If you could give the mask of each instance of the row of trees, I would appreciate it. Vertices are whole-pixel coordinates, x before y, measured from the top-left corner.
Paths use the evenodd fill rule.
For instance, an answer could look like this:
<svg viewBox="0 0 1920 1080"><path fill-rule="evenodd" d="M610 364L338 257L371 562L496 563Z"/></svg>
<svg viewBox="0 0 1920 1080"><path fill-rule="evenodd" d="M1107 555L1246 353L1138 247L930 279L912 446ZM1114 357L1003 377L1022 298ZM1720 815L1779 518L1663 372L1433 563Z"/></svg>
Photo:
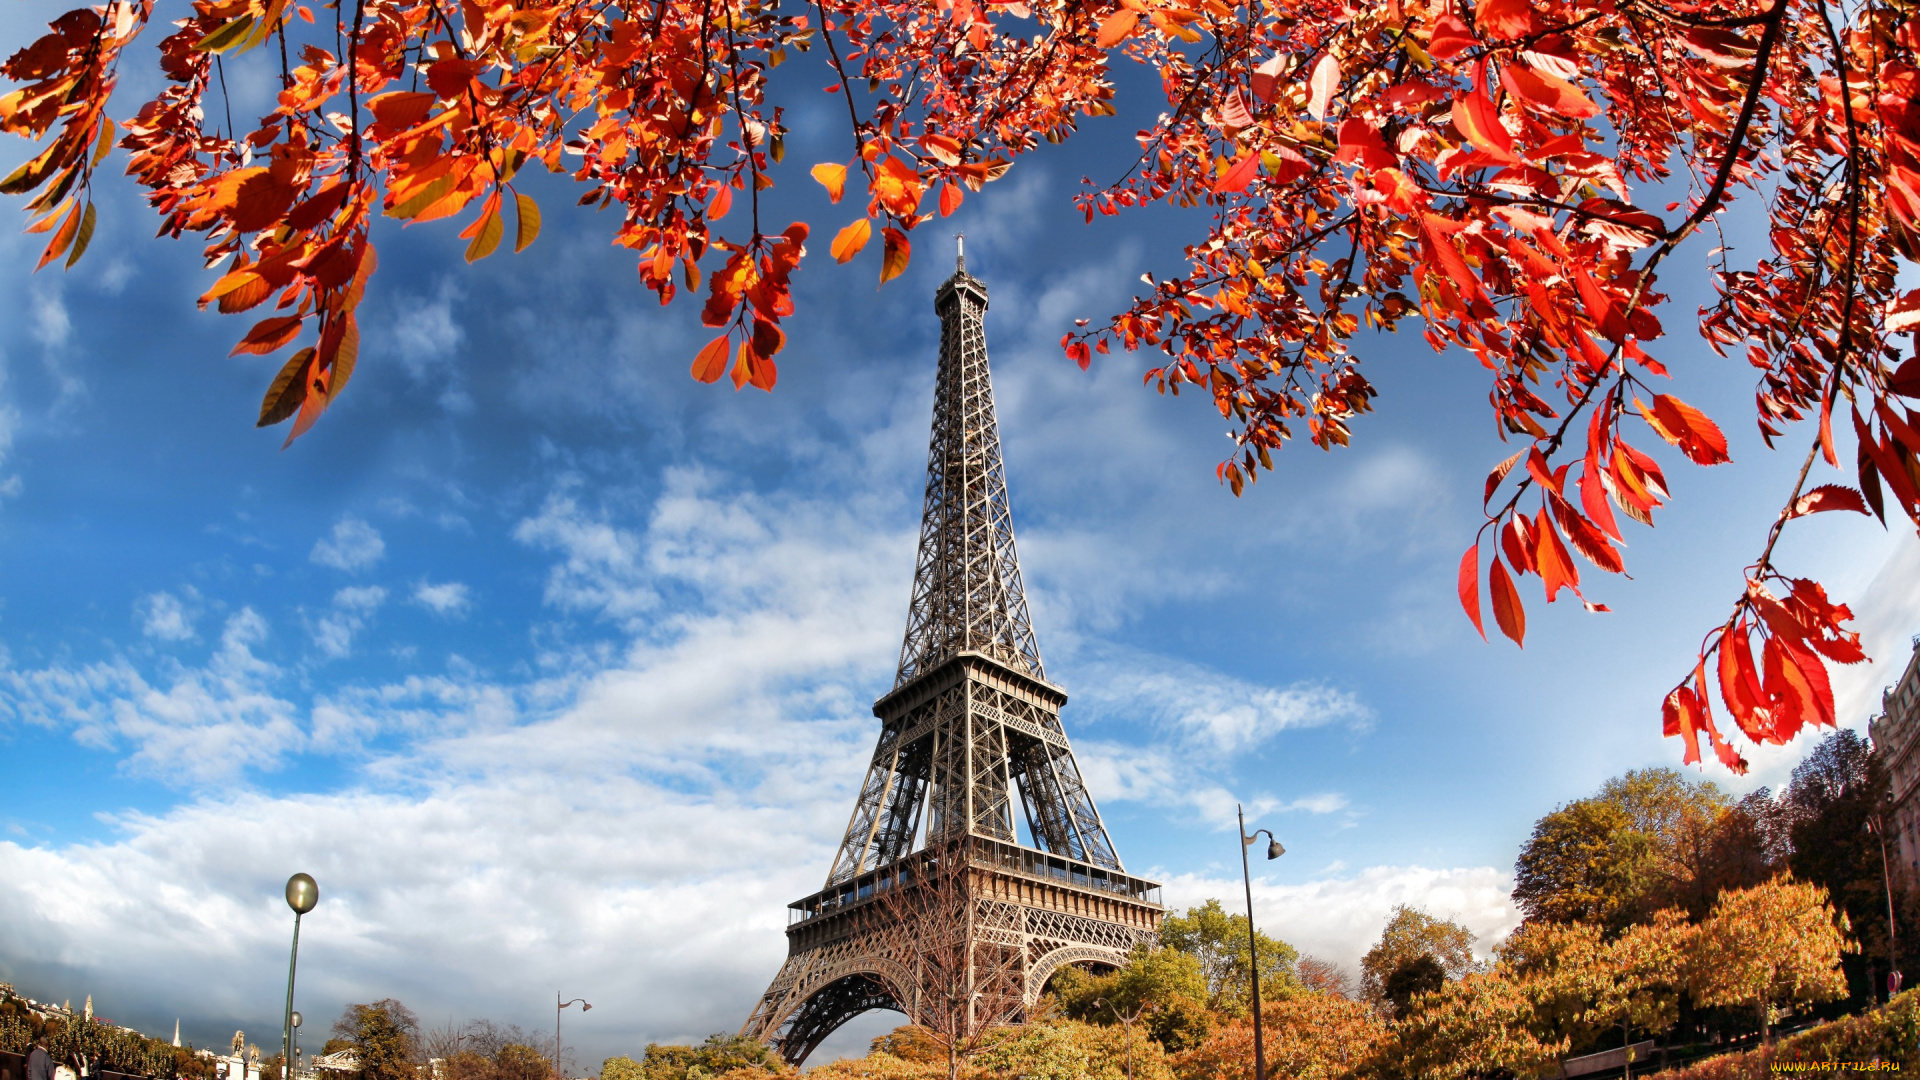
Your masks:
<svg viewBox="0 0 1920 1080"><path fill-rule="evenodd" d="M1609 781L1592 797L1572 802L1540 818L1517 860L1515 897L1529 922L1586 923L1600 927L1610 938L1674 909L1691 922L1701 922L1721 894L1787 876L1824 888L1861 948L1843 959L1849 989L1832 1010L1856 1010L1872 1003L1884 988L1889 967L1920 971L1920 936L1912 935L1896 955L1897 925L1889 923L1889 892L1898 925L1920 921L1920 906L1896 875L1890 887L1878 837L1868 827L1888 812L1888 780L1882 759L1870 743L1849 730L1830 734L1793 772L1787 788L1777 796L1764 788L1737 800L1710 782L1693 780L1672 769L1640 770Z"/></svg>
<svg viewBox="0 0 1920 1080"><path fill-rule="evenodd" d="M162 1080L212 1080L212 1066L191 1047L180 1047L130 1031L98 1017L76 1018L69 1022L41 1016L12 994L0 995L0 1052L25 1053L35 1038L45 1035L50 1056L57 1062L87 1066L89 1074L102 1071L119 1072Z"/></svg>
<svg viewBox="0 0 1920 1080"><path fill-rule="evenodd" d="M1878 844L1864 824L1883 807L1887 782L1873 748L1848 731L1822 742L1778 797L1764 790L1741 799L1671 769L1634 771L1542 817L1518 857L1515 898L1527 917L1521 928L1482 959L1467 928L1417 909L1399 907L1354 975L1264 935L1258 937L1268 1074L1331 1080L1434 1080L1543 1073L1565 1056L1616 1046L1649 1034L1686 1040L1770 1033L1784 1016L1829 1003L1835 1009L1868 1004L1889 937ZM969 1046L965 1072L975 1076L1193 1080L1252 1076L1251 956L1246 921L1213 900L1165 920L1159 942L1114 972L1060 971L1033 1025L993 1033ZM602 1080L746 1080L787 1071L757 1043L718 1035L700 1047L649 1046L642 1060L610 1060ZM814 1069L823 1080L950 1076L953 1042L936 1032L905 1027L876 1042L868 1058Z"/></svg>
<svg viewBox="0 0 1920 1080"><path fill-rule="evenodd" d="M358 1080L419 1080L429 1062L439 1062L432 1080L546 1080L553 1075L552 1040L530 1035L515 1025L501 1025L483 1018L424 1031L415 1015L405 1004L390 998L367 1004L350 1004L332 1027L333 1037L324 1045L323 1054L351 1049L359 1065Z"/></svg>

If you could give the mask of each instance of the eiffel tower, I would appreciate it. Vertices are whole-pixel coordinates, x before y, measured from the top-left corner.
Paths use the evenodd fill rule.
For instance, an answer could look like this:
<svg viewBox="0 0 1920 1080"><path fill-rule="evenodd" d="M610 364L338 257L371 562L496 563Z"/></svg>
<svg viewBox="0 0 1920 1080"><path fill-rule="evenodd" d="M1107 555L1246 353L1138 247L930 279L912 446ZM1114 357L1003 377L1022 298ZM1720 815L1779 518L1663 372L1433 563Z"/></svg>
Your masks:
<svg viewBox="0 0 1920 1080"><path fill-rule="evenodd" d="M950 1039L965 1040L992 1026L1020 1023L1061 965L1120 966L1138 944L1154 940L1161 918L1159 885L1126 873L1083 781L1058 715L1068 696L1046 678L1021 585L983 332L987 287L966 272L963 249L955 273L935 294L942 334L922 527L904 642L894 688L873 705L882 729L849 824L822 891L789 905L789 955L741 1032L769 1041L796 1066L845 1021L872 1009L892 1009ZM1024 836L1015 822L1016 803L1024 818Z"/></svg>

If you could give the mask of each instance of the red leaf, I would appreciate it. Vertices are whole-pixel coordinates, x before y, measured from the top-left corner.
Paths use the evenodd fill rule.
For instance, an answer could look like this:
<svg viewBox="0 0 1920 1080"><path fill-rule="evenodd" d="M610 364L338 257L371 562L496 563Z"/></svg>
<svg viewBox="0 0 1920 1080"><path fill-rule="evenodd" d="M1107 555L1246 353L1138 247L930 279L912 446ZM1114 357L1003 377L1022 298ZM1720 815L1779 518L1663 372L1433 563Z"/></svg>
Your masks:
<svg viewBox="0 0 1920 1080"><path fill-rule="evenodd" d="M1487 478L1483 502L1483 508L1490 502L1491 496L1521 457L1521 453L1517 452L1492 469Z"/></svg>
<svg viewBox="0 0 1920 1080"><path fill-rule="evenodd" d="M732 200L732 187L722 184L708 204L706 215L709 220L717 220L724 217L730 209Z"/></svg>
<svg viewBox="0 0 1920 1080"><path fill-rule="evenodd" d="M1455 126L1479 149L1502 164L1521 165L1525 163L1514 153L1511 135L1502 124L1492 103L1475 91L1457 99L1451 115Z"/></svg>
<svg viewBox="0 0 1920 1080"><path fill-rule="evenodd" d="M1506 569L1500 560L1494 559L1491 565L1489 591L1497 623L1504 634L1522 648L1525 631L1525 615L1523 603Z"/></svg>
<svg viewBox="0 0 1920 1080"><path fill-rule="evenodd" d="M1478 0L1475 11L1475 23L1477 28L1496 39L1513 39L1527 36L1533 29L1533 13L1527 0Z"/></svg>
<svg viewBox="0 0 1920 1080"><path fill-rule="evenodd" d="M1267 104L1274 99L1279 77L1283 69L1284 61L1283 56L1275 55L1255 68L1251 76L1251 90L1257 100Z"/></svg>
<svg viewBox="0 0 1920 1080"><path fill-rule="evenodd" d="M1663 733L1665 737L1681 736L1686 748L1682 764L1697 764L1701 759L1698 742L1699 716L1699 704L1693 690L1683 685L1670 692L1663 704Z"/></svg>
<svg viewBox="0 0 1920 1080"><path fill-rule="evenodd" d="M1501 546L1508 560L1520 574L1535 570L1533 552L1534 542L1528 520L1524 515L1516 514L1501 531Z"/></svg>
<svg viewBox="0 0 1920 1080"><path fill-rule="evenodd" d="M1249 152L1232 165L1229 169L1216 180L1213 189L1216 193L1244 191L1258 174L1261 160L1259 153Z"/></svg>
<svg viewBox="0 0 1920 1080"><path fill-rule="evenodd" d="M1478 576L1478 543L1476 542L1464 555L1460 563L1457 588L1460 601L1467 614L1482 638L1486 639L1480 607Z"/></svg>
<svg viewBox="0 0 1920 1080"><path fill-rule="evenodd" d="M1544 584L1547 600L1553 602L1561 588L1567 587L1578 593L1578 573L1557 530L1549 518L1547 510L1543 507L1535 524L1538 531L1535 550L1535 560Z"/></svg>
<svg viewBox="0 0 1920 1080"><path fill-rule="evenodd" d="M1824 485L1808 492L1795 501L1788 518L1795 518L1819 512L1835 510L1847 510L1865 514L1869 512L1859 491L1840 485Z"/></svg>
<svg viewBox="0 0 1920 1080"><path fill-rule="evenodd" d="M939 211L942 217L949 216L961 206L963 199L963 194L959 186L950 182L942 186L939 198Z"/></svg>
<svg viewBox="0 0 1920 1080"><path fill-rule="evenodd" d="M1730 461L1726 439L1714 422L1696 408L1671 395L1654 395L1653 410L1659 421L1655 429L1676 445L1697 464L1711 465Z"/></svg>
<svg viewBox="0 0 1920 1080"><path fill-rule="evenodd" d="M1474 47L1477 41L1465 23L1452 9L1450 4L1447 10L1435 20L1433 30L1426 50L1438 60L1450 60Z"/></svg>

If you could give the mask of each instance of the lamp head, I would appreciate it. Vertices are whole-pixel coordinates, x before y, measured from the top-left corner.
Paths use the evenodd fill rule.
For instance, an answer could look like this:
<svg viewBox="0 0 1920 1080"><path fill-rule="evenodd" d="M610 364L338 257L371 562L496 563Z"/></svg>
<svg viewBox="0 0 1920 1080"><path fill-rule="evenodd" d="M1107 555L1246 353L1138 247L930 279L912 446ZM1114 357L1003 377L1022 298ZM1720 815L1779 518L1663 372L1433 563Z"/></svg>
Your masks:
<svg viewBox="0 0 1920 1080"><path fill-rule="evenodd" d="M285 898L290 907L299 915L303 915L311 911L317 903L319 893L317 884L312 876L302 872L294 875L288 879L285 891Z"/></svg>
<svg viewBox="0 0 1920 1080"><path fill-rule="evenodd" d="M296 1029L302 1026L303 1018L300 1012L294 1011L291 1015L291 1026Z"/></svg>
<svg viewBox="0 0 1920 1080"><path fill-rule="evenodd" d="M593 1006L589 1003L582 1001L583 1008L583 1012L590 1011Z"/></svg>
<svg viewBox="0 0 1920 1080"><path fill-rule="evenodd" d="M1267 853L1267 857L1270 861L1276 859L1285 854L1285 849L1276 838L1270 841Z"/></svg>

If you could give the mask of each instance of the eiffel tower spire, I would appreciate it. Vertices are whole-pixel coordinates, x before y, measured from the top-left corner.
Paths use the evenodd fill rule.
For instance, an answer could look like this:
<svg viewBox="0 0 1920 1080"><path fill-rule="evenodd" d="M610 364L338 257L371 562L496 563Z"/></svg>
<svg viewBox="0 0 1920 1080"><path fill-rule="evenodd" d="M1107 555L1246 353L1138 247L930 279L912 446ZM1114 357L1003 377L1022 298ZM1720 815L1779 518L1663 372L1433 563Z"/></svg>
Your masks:
<svg viewBox="0 0 1920 1080"><path fill-rule="evenodd" d="M988 294L984 284L966 273L962 247L954 275L937 291L935 306L942 319L942 335L922 525L914 584L896 683L897 688L960 652L980 652L1028 676L1045 677L1026 602L1015 546L984 333Z"/></svg>
<svg viewBox="0 0 1920 1080"><path fill-rule="evenodd" d="M1062 964L1122 965L1137 944L1153 940L1161 919L1158 884L1126 874L1082 779L1059 715L1068 695L1046 680L1027 607L1016 554L985 343L986 286L966 272L962 250L954 274L935 293L942 333L922 528L906 632L894 688L873 705L882 729L824 890L790 905L789 956L742 1031L775 1043L797 1065L839 1024L868 1009L891 1008L951 1039L970 1039L986 1026L1020 1022Z"/></svg>

